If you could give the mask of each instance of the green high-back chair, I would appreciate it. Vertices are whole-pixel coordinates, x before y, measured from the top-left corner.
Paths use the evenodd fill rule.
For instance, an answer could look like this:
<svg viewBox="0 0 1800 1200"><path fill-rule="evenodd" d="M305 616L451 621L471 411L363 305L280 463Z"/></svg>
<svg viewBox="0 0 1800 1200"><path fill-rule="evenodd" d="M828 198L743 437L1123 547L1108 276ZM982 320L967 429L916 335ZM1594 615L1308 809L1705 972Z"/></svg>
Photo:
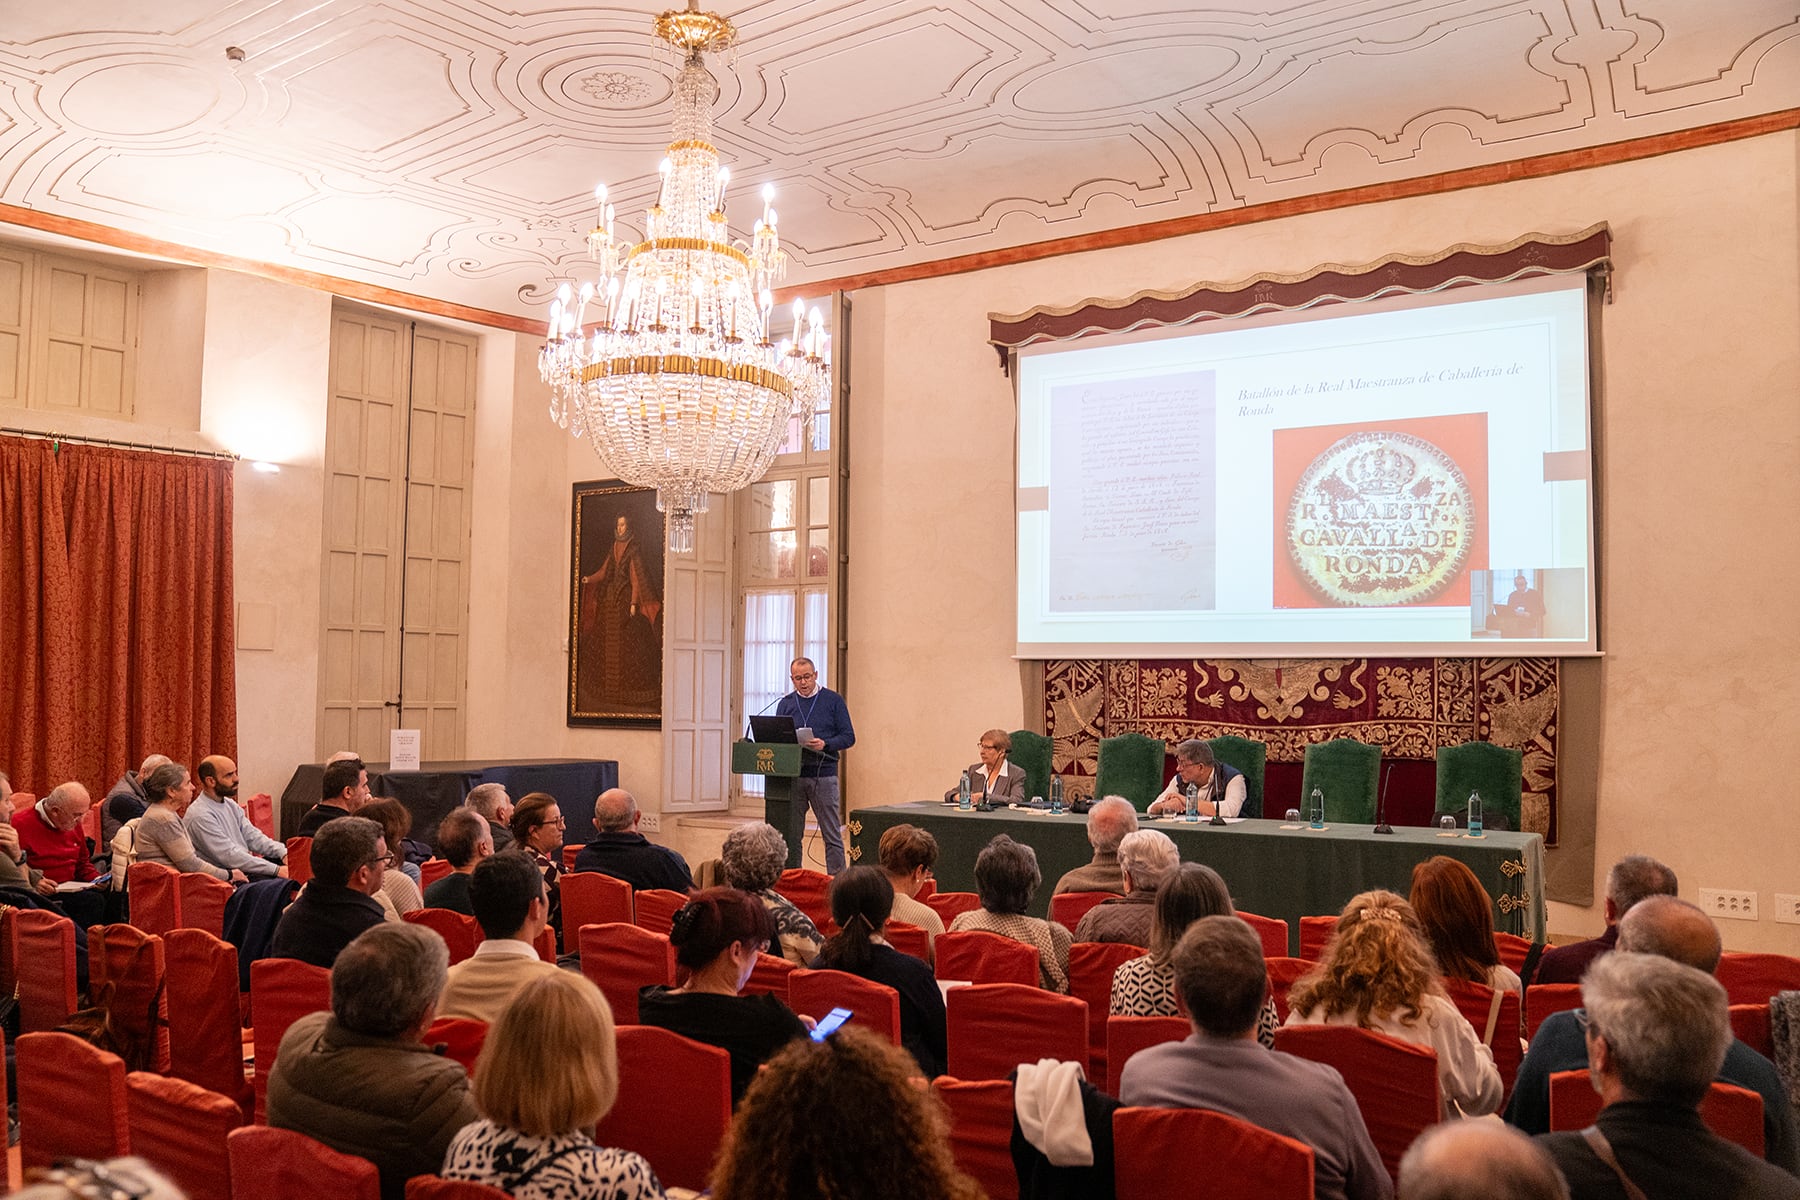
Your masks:
<svg viewBox="0 0 1800 1200"><path fill-rule="evenodd" d="M1134 732L1102 739L1100 743L1094 796L1096 800L1109 795L1121 795L1142 813L1162 790L1166 748L1162 740Z"/></svg>
<svg viewBox="0 0 1800 1200"><path fill-rule="evenodd" d="M1011 747L1008 753L1008 759L1026 772L1025 797L1028 800L1035 797L1048 800L1050 779L1053 763L1053 739L1028 730L1017 730L1010 733Z"/></svg>
<svg viewBox="0 0 1800 1200"><path fill-rule="evenodd" d="M1468 798L1472 791L1479 791L1483 801L1484 824L1488 829L1520 830L1522 799L1522 751L1487 742L1471 741L1456 746L1439 748L1436 753L1436 796L1435 815L1452 814L1462 818L1466 813Z"/></svg>
<svg viewBox="0 0 1800 1200"><path fill-rule="evenodd" d="M1309 816L1310 797L1315 788L1322 789L1325 801L1325 814L1327 822L1375 824L1381 749L1354 739L1343 738L1310 745L1305 748L1300 804L1303 819Z"/></svg>
<svg viewBox="0 0 1800 1200"><path fill-rule="evenodd" d="M1208 741L1216 759L1240 771L1245 779L1245 800L1239 815L1246 818L1260 818L1263 814L1264 781L1266 770L1267 746L1260 741L1229 735L1221 735Z"/></svg>

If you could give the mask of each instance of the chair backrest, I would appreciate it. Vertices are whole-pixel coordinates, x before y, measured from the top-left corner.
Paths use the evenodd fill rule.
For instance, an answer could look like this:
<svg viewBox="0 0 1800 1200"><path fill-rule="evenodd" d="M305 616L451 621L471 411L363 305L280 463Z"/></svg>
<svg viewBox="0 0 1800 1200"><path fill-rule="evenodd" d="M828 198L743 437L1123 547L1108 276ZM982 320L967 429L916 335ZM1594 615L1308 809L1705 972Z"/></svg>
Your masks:
<svg viewBox="0 0 1800 1200"><path fill-rule="evenodd" d="M254 1012L255 1118L259 1123L265 1120L268 1078L282 1039L295 1020L310 1013L330 1010L330 971L294 959L266 958L250 964L252 1008Z"/></svg>
<svg viewBox="0 0 1800 1200"><path fill-rule="evenodd" d="M1071 947L1069 966L1069 994L1085 1001L1088 1005L1090 1078L1101 1084L1108 1078L1108 1019L1113 975L1120 964L1145 953L1143 948L1128 944L1076 942Z"/></svg>
<svg viewBox="0 0 1800 1200"><path fill-rule="evenodd" d="M1245 777L1245 799L1239 815L1245 818L1259 818L1263 816L1263 803L1267 756L1267 745L1261 741L1229 735L1222 735L1207 740L1216 759L1236 769Z"/></svg>
<svg viewBox="0 0 1800 1200"><path fill-rule="evenodd" d="M881 934L894 949L929 963L932 961L931 939L927 931L922 927L898 921L888 921Z"/></svg>
<svg viewBox="0 0 1800 1200"><path fill-rule="evenodd" d="M420 884L421 891L451 874L454 870L453 866L445 859L433 856L420 865L420 871L421 875Z"/></svg>
<svg viewBox="0 0 1800 1200"><path fill-rule="evenodd" d="M1035 947L989 932L972 930L946 933L935 939L935 975L940 980L966 980L976 983L1013 983L1036 987L1040 982L1039 952Z"/></svg>
<svg viewBox="0 0 1800 1200"><path fill-rule="evenodd" d="M672 986L676 978L675 950L667 936L650 932L635 925L613 922L582 927L577 934L582 973L599 987L610 1003L616 1021L621 1024L635 1024L638 1017L638 990L644 986L659 985Z"/></svg>
<svg viewBox="0 0 1800 1200"><path fill-rule="evenodd" d="M176 882L179 927L200 929L222 938L225 909L235 890L229 883L198 872L186 872L179 875Z"/></svg>
<svg viewBox="0 0 1800 1200"><path fill-rule="evenodd" d="M576 872L563 875L559 881L565 936L578 943L578 932L585 924L632 923L634 917L632 887L626 881L598 872Z"/></svg>
<svg viewBox="0 0 1800 1200"><path fill-rule="evenodd" d="M1278 1020L1285 1022L1289 1013L1288 996L1295 982L1318 965L1315 961L1302 958L1284 957L1265 957L1265 964L1269 977L1270 995L1276 1007Z"/></svg>
<svg viewBox="0 0 1800 1200"><path fill-rule="evenodd" d="M1556 1012L1580 1008L1582 1004L1580 984L1534 984L1526 987L1523 999L1527 1041L1534 1039L1545 1019Z"/></svg>
<svg viewBox="0 0 1800 1200"><path fill-rule="evenodd" d="M1530 939L1498 930L1493 935L1496 948L1502 963L1516 973L1521 973L1533 945Z"/></svg>
<svg viewBox="0 0 1800 1200"><path fill-rule="evenodd" d="M1503 1095L1510 1096L1524 1055L1517 1032L1521 1029L1521 1007L1518 993L1496 990L1486 985L1455 979L1442 979L1443 984L1449 996L1472 1027L1477 1038L1490 1048L1503 1085ZM1499 1002L1497 1016L1493 1010L1496 995ZM1492 1016L1492 1032L1488 1032Z"/></svg>
<svg viewBox="0 0 1800 1200"><path fill-rule="evenodd" d="M474 917L453 910L437 908L422 908L403 914L403 920L412 924L422 925L439 933L448 947L450 964L455 965L473 956L477 946L485 939L481 927Z"/></svg>
<svg viewBox="0 0 1800 1200"><path fill-rule="evenodd" d="M1091 909L1108 900L1116 898L1120 893L1100 891L1072 891L1052 895L1049 907L1049 915L1051 920L1073 931L1083 916Z"/></svg>
<svg viewBox="0 0 1800 1200"><path fill-rule="evenodd" d="M1304 816L1314 788L1322 790L1325 803L1325 817L1328 822L1352 824L1373 824L1376 812L1381 752L1379 748L1347 737L1305 746L1301 788L1301 807Z"/></svg>
<svg viewBox="0 0 1800 1200"><path fill-rule="evenodd" d="M240 1188L239 1195L255 1195L260 1200L318 1200L323 1196L335 1200L381 1200L379 1169L367 1160L339 1152L295 1131L255 1125L232 1130L227 1140L229 1162L233 1178L255 1182L253 1187Z"/></svg>
<svg viewBox="0 0 1800 1200"><path fill-rule="evenodd" d="M488 1033L489 1025L485 1021L463 1018L438 1018L428 1027L422 1040L427 1046L444 1045L444 1055L456 1061L472 1076L475 1064Z"/></svg>
<svg viewBox="0 0 1800 1200"><path fill-rule="evenodd" d="M1203 1109L1162 1109L1123 1107L1113 1114L1116 1195L1119 1200L1162 1200L1173 1195L1192 1194L1195 1162L1229 1163L1231 1169L1209 1172L1205 1194L1209 1200L1310 1200L1313 1195L1314 1153L1308 1145L1227 1115Z"/></svg>
<svg viewBox="0 0 1800 1200"><path fill-rule="evenodd" d="M1441 1103L1436 1052L1430 1048L1379 1033L1351 1026L1284 1026L1275 1032L1275 1049L1335 1067L1355 1098L1373 1142L1391 1176L1397 1177L1400 1159L1415 1139L1426 1129L1440 1121Z"/></svg>
<svg viewBox="0 0 1800 1200"><path fill-rule="evenodd" d="M213 1092L223 1094L243 1105L250 1099L250 1089L243 1072L241 1012L237 948L202 930L177 928L163 939L167 982L171 1074Z"/></svg>
<svg viewBox="0 0 1800 1200"><path fill-rule="evenodd" d="M1764 1057L1772 1059L1774 1052L1773 1043L1771 1006L1767 1002L1760 1004L1732 1004L1729 1008L1729 1017L1734 1037Z"/></svg>
<svg viewBox="0 0 1800 1200"><path fill-rule="evenodd" d="M180 873L165 864L149 862L134 862L127 870L127 885L131 923L147 933L160 935L182 925L178 885Z"/></svg>
<svg viewBox="0 0 1800 1200"><path fill-rule="evenodd" d="M1298 957L1316 962L1322 959L1330 938L1335 931L1339 918L1335 915L1323 916L1301 916L1299 924L1299 952Z"/></svg>
<svg viewBox="0 0 1800 1200"><path fill-rule="evenodd" d="M1118 1094L1125 1064L1139 1051L1164 1042L1185 1040L1192 1032L1191 1024L1186 1018L1178 1016L1110 1016L1107 1021L1108 1065L1107 1074L1097 1080L1099 1086L1113 1096Z"/></svg>
<svg viewBox="0 0 1800 1200"><path fill-rule="evenodd" d="M831 876L822 872L805 868L790 868L782 871L774 890L808 916L820 931L836 926L831 915L828 895Z"/></svg>
<svg viewBox="0 0 1800 1200"><path fill-rule="evenodd" d="M1714 975L1727 991L1730 1004L1766 1004L1777 992L1800 989L1800 958L1775 953L1727 952L1722 956Z"/></svg>
<svg viewBox="0 0 1800 1200"><path fill-rule="evenodd" d="M497 1188L471 1181L449 1180L437 1175L414 1176L406 1182L405 1200L510 1200L509 1194Z"/></svg>
<svg viewBox="0 0 1800 1200"><path fill-rule="evenodd" d="M51 1032L24 1033L15 1041L17 1098L22 1168L49 1167L59 1158L74 1157L102 1160L128 1153L126 1070L122 1059L71 1035Z"/></svg>
<svg viewBox="0 0 1800 1200"><path fill-rule="evenodd" d="M563 846L562 859L562 869L564 873L574 872L576 860L585 847L585 843L576 843Z"/></svg>
<svg viewBox="0 0 1800 1200"><path fill-rule="evenodd" d="M1451 813L1460 815L1466 812L1470 793L1478 791L1482 797L1484 825L1516 831L1521 827L1523 753L1519 750L1482 741L1471 741L1454 746L1437 748L1435 814Z"/></svg>
<svg viewBox="0 0 1800 1200"><path fill-rule="evenodd" d="M540 960L551 963L557 963L559 958L557 947L556 930L547 924L535 938L533 944Z"/></svg>
<svg viewBox="0 0 1800 1200"><path fill-rule="evenodd" d="M1707 1127L1718 1136L1735 1143L1759 1158L1763 1157L1766 1149L1762 1098L1758 1093L1735 1085L1714 1081L1700 1105L1700 1114ZM1549 1123L1551 1131L1580 1130L1591 1124L1602 1108L1601 1097L1594 1091L1587 1069L1552 1072L1549 1083Z"/></svg>
<svg viewBox="0 0 1800 1200"><path fill-rule="evenodd" d="M78 1005L75 940L76 932L73 921L47 910L17 909L13 916L20 1026L23 1032L51 1031L62 1024Z"/></svg>
<svg viewBox="0 0 1800 1200"><path fill-rule="evenodd" d="M950 1115L950 1144L954 1161L960 1170L976 1180L990 1200L1017 1200L1019 1189L1017 1173L1009 1150L1014 1118L1013 1084L1007 1080L962 1080L945 1074L932 1081L932 1090L944 1103Z"/></svg>
<svg viewBox="0 0 1800 1200"><path fill-rule="evenodd" d="M127 924L93 926L87 931L90 993L97 1003L102 996L102 984L111 988L107 1003L110 1024L129 1067L166 1073L170 1070L169 1012L166 991L167 978L164 940Z"/></svg>
<svg viewBox="0 0 1800 1200"><path fill-rule="evenodd" d="M854 1023L884 1035L897 1046L901 1043L899 994L895 988L843 971L796 969L787 978L787 995L789 1006L797 1013L817 1020L827 1015L832 1008L841 1006L852 1010Z"/></svg>
<svg viewBox="0 0 1800 1200"><path fill-rule="evenodd" d="M1079 1063L1087 1071L1089 1038L1087 1002L1027 985L1000 982L952 989L946 999L947 1017L948 1073L963 1080L1004 1078L1020 1064L1046 1058Z"/></svg>
<svg viewBox="0 0 1800 1200"><path fill-rule="evenodd" d="M789 980L797 965L781 956L762 952L739 994L772 994L786 1002L789 998Z"/></svg>
<svg viewBox="0 0 1800 1200"><path fill-rule="evenodd" d="M730 1056L726 1050L692 1041L655 1026L619 1025L617 1031L620 1095L631 1100L616 1105L596 1128L596 1141L601 1145L626 1149L644 1157L664 1184L698 1190L704 1189L731 1117Z"/></svg>
<svg viewBox="0 0 1800 1200"><path fill-rule="evenodd" d="M1138 733L1126 733L1100 740L1093 796L1121 795L1142 813L1163 787L1167 747L1163 740Z"/></svg>
<svg viewBox="0 0 1800 1200"><path fill-rule="evenodd" d="M673 916L687 903L687 897L684 893L668 889L645 889L634 893L634 921L639 927L666 936L671 932Z"/></svg>
<svg viewBox="0 0 1800 1200"><path fill-rule="evenodd" d="M232 1200L227 1139L231 1131L244 1125L244 1115L236 1100L181 1079L144 1072L132 1072L126 1077L130 1152L148 1160L180 1186L191 1200Z"/></svg>
<svg viewBox="0 0 1800 1200"><path fill-rule="evenodd" d="M1266 917L1238 910L1237 915L1256 932L1260 940L1265 958L1289 956L1289 926L1286 920Z"/></svg>
<svg viewBox="0 0 1800 1200"><path fill-rule="evenodd" d="M0 996L14 996L17 983L17 942L16 915L19 909L8 905L0 914Z"/></svg>
<svg viewBox="0 0 1800 1200"><path fill-rule="evenodd" d="M979 894L971 892L946 892L934 891L929 894L921 893L917 898L936 913L947 927L961 913L980 908Z"/></svg>
<svg viewBox="0 0 1800 1200"><path fill-rule="evenodd" d="M286 855L284 861L289 870L290 877L294 882L303 884L313 878L310 866L310 852L313 838L309 837L291 837L285 840Z"/></svg>
<svg viewBox="0 0 1800 1200"><path fill-rule="evenodd" d="M1024 796L1028 799L1034 797L1048 798L1053 764L1054 741L1045 735L1026 730L1017 730L1009 733L1011 745L1007 755L1008 760L1025 772Z"/></svg>
<svg viewBox="0 0 1800 1200"><path fill-rule="evenodd" d="M264 793L256 793L243 801L246 815L254 828L271 838L275 837L274 808L273 798Z"/></svg>

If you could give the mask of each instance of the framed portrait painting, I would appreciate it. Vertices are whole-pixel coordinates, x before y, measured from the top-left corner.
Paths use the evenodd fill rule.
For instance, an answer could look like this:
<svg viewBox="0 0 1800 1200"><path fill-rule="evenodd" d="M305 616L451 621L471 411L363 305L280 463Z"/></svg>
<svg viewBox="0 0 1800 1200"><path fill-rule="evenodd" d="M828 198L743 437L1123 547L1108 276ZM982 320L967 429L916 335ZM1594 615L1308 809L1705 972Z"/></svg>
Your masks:
<svg viewBox="0 0 1800 1200"><path fill-rule="evenodd" d="M576 483L573 488L568 724L574 726L659 727L661 722L665 521L655 506L655 491L612 480Z"/></svg>

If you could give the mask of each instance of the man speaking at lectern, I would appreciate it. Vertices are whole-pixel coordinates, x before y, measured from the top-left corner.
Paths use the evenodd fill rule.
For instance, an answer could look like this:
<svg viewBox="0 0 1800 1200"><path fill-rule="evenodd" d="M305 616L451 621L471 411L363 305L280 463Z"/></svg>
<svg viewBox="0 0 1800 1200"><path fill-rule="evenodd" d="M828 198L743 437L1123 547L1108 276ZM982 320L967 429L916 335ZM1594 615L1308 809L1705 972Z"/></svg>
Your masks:
<svg viewBox="0 0 1800 1200"><path fill-rule="evenodd" d="M839 808L839 754L854 744L855 736L847 706L840 695L819 685L815 663L802 656L792 661L789 674L795 689L781 699L775 713L791 717L801 733L800 744L803 748L801 775L794 780L790 840L795 848L803 847L806 810L810 806L824 840L827 872L835 876L846 864Z"/></svg>

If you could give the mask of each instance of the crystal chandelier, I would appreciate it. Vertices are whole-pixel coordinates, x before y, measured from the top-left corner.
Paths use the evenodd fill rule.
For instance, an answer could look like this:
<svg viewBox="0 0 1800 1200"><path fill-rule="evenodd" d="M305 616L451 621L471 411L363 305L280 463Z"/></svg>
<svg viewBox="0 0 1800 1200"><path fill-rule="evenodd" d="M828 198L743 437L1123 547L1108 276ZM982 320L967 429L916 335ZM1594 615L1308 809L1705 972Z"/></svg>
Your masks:
<svg viewBox="0 0 1800 1200"><path fill-rule="evenodd" d="M718 84L703 65L703 52L728 49L738 36L730 21L689 1L687 9L664 12L655 22L654 35L675 48L684 61L675 83L674 137L662 162L659 195L644 217L644 240L634 244L615 235L614 211L603 184L595 190L599 221L586 240L601 277L575 290L565 282L552 306L539 372L552 391L551 416L578 439L585 433L604 466L626 483L656 488L658 509L667 515L669 550L691 552L696 515L708 509L709 493L739 490L764 476L796 416L808 432L829 382L829 340L817 311L796 300L790 337L774 341L771 288L784 274L787 257L777 235L772 187L764 187L762 213L748 243L730 240L724 196L729 174L711 141L711 112Z"/></svg>

